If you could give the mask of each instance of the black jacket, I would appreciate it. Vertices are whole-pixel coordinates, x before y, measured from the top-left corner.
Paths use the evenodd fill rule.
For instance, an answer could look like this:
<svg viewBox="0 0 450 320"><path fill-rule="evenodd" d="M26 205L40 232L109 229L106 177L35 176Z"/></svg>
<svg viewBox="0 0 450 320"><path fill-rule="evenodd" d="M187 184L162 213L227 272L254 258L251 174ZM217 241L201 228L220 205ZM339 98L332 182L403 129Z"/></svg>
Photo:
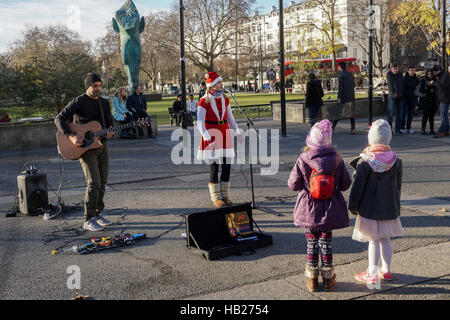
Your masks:
<svg viewBox="0 0 450 320"><path fill-rule="evenodd" d="M412 99L417 98L415 94L416 87L419 85L419 80L417 76L415 74L412 78L408 73L406 73L403 78L403 97L410 99Z"/></svg>
<svg viewBox="0 0 450 320"><path fill-rule="evenodd" d="M341 101L341 103L355 102L355 81L354 77L352 73L346 70L340 72L338 78L339 86L338 93L338 97Z"/></svg>
<svg viewBox="0 0 450 320"><path fill-rule="evenodd" d="M67 105L55 118L54 122L59 131L64 134L68 135L72 133L67 125L67 122L75 122L84 124L93 121L97 121L101 124L103 128L113 127L113 121L109 100L99 97L103 108L105 120L106 123L103 125L102 117L101 115L99 101L91 98L86 93L75 98L70 102Z"/></svg>
<svg viewBox="0 0 450 320"><path fill-rule="evenodd" d="M443 71L441 71L437 77L437 80L433 84L437 87L439 103L450 103L450 77L448 73Z"/></svg>
<svg viewBox="0 0 450 320"><path fill-rule="evenodd" d="M321 82L320 80L312 80L307 83L305 105L306 108L317 107L315 108L322 106L323 104L322 98L324 94Z"/></svg>
<svg viewBox="0 0 450 320"><path fill-rule="evenodd" d="M126 108L131 112L133 112L132 109L132 108L136 109L137 113L139 111L146 111L147 109L147 103L145 98L143 94L138 95L135 93L133 94L127 98L126 104Z"/></svg>
<svg viewBox="0 0 450 320"><path fill-rule="evenodd" d="M438 98L436 93L437 89L434 85L427 85L429 84L426 84L432 80L434 80L427 77L425 77L420 80L420 92L424 94L424 96L419 98L419 107L424 110L427 110L432 111L437 109L438 102Z"/></svg>
<svg viewBox="0 0 450 320"><path fill-rule="evenodd" d="M389 99L400 99L402 98L403 88L403 77L401 73L399 72L395 75L391 72L393 71L388 71L386 76L388 84L389 95L388 96Z"/></svg>
<svg viewBox="0 0 450 320"><path fill-rule="evenodd" d="M348 208L351 211L357 210L362 217L375 220L393 220L400 216L400 202L402 179L402 161L398 158L390 170L380 173L373 171L369 164L361 158L357 163L356 168L356 172L350 194Z"/></svg>
<svg viewBox="0 0 450 320"><path fill-rule="evenodd" d="M177 99L177 100L173 102L173 111L176 113L182 112L182 102Z"/></svg>

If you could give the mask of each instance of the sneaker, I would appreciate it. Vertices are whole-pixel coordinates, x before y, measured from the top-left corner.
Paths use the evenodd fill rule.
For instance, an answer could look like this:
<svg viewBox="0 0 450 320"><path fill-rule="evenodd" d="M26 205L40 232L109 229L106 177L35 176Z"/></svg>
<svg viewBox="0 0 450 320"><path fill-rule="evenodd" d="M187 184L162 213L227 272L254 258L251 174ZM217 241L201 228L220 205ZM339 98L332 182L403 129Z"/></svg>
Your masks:
<svg viewBox="0 0 450 320"><path fill-rule="evenodd" d="M409 129L408 132L409 134L413 134L416 132L412 129Z"/></svg>
<svg viewBox="0 0 450 320"><path fill-rule="evenodd" d="M421 133L421 135L427 135L426 131L424 130L422 130Z"/></svg>
<svg viewBox="0 0 450 320"><path fill-rule="evenodd" d="M96 221L99 225L103 227L111 225L112 223L111 221L107 219L100 215L96 218Z"/></svg>
<svg viewBox="0 0 450 320"><path fill-rule="evenodd" d="M359 282L370 283L375 284L377 281L378 280L376 275L370 275L367 270L359 274L355 275L355 280Z"/></svg>
<svg viewBox="0 0 450 320"><path fill-rule="evenodd" d="M388 281L389 281L393 280L393 276L391 272L389 272L383 273L380 269L378 273L378 274L381 280L382 279Z"/></svg>
<svg viewBox="0 0 450 320"><path fill-rule="evenodd" d="M90 231L94 231L95 232L104 230L102 226L97 223L96 218L92 218L83 223L83 229Z"/></svg>
<svg viewBox="0 0 450 320"><path fill-rule="evenodd" d="M403 129L401 129L399 130L400 134L404 134L406 131Z"/></svg>

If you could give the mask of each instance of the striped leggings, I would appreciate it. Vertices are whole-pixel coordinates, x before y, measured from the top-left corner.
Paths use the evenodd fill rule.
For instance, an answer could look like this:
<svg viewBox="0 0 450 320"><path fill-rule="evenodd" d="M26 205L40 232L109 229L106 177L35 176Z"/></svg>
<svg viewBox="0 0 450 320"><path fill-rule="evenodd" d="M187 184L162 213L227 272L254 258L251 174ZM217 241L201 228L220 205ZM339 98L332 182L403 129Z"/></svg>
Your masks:
<svg viewBox="0 0 450 320"><path fill-rule="evenodd" d="M306 230L305 234L307 242L307 257L308 265L313 268L317 268L319 263L319 248L322 262L322 267L327 268L331 268L333 264L332 241L332 231L322 231Z"/></svg>

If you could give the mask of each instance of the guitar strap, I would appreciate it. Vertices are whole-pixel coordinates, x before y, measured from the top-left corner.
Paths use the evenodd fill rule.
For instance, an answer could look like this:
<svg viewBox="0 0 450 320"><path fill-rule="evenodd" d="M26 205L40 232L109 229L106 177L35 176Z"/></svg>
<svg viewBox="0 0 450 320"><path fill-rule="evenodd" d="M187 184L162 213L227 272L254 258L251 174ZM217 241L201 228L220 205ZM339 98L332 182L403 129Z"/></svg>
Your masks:
<svg viewBox="0 0 450 320"><path fill-rule="evenodd" d="M101 98L100 96L98 100L99 104L100 112L102 121L102 125L105 130L106 128L106 123L104 113L103 107L101 102Z"/></svg>

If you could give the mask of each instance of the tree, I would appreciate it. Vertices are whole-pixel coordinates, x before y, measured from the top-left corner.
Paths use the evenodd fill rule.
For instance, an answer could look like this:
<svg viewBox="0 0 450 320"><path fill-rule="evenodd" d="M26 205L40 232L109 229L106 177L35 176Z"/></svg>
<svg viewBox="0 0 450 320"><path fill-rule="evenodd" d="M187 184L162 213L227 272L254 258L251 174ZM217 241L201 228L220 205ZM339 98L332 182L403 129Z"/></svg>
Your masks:
<svg viewBox="0 0 450 320"><path fill-rule="evenodd" d="M15 95L18 82L19 71L11 62L11 56L5 53L6 54L0 54L0 100L9 100L17 98Z"/></svg>
<svg viewBox="0 0 450 320"><path fill-rule="evenodd" d="M21 97L27 105L40 106L48 106L49 102L54 105L58 113L70 99L85 91L84 87L83 78L88 72L99 72L99 65L95 63L89 42L82 41L79 35L61 24L42 28L31 28L26 31L22 40L17 40L10 51L11 60L18 72L18 78L16 90L16 96Z"/></svg>
<svg viewBox="0 0 450 320"><path fill-rule="evenodd" d="M236 51L235 33L237 29L235 26L242 20L248 16L252 5L254 4L255 0L187 0L184 4L186 9L185 12L185 33L186 55L195 65L209 72L214 70L215 66L214 63L217 58L224 55L233 55Z"/></svg>
<svg viewBox="0 0 450 320"><path fill-rule="evenodd" d="M152 84L153 90L155 90L157 82L161 79L161 85L166 83L177 77L179 69L179 47L175 47L178 43L174 26L178 24L176 15L172 12L161 11L161 12L152 13L145 17L146 21L146 27L141 35L142 43L142 47L141 70Z"/></svg>
<svg viewBox="0 0 450 320"><path fill-rule="evenodd" d="M397 3L396 1L384 0L375 0L372 4L380 7L380 16L375 17L379 20L378 27L380 28L374 30L373 35L374 63L374 67L377 68L380 75L384 75L384 70L389 67L390 59L383 59L384 53L390 48L390 44L397 38L397 32L392 26L391 20L393 12L395 12ZM355 9L354 15L352 18L353 23L351 24L354 29L351 32L354 39L367 55L369 54L369 50L368 35L369 31L367 23L368 18L369 0L364 0L362 1L358 1L352 4Z"/></svg>
<svg viewBox="0 0 450 320"><path fill-rule="evenodd" d="M441 1L429 0L403 0L398 6L393 14L393 22L395 22L401 35L405 35L414 30L420 30L428 41L428 49L438 56L442 56L442 17L440 12L441 6ZM450 11L450 0L445 0L447 3L447 12L446 21L448 20ZM448 45L446 49L448 55L450 53L450 48Z"/></svg>
<svg viewBox="0 0 450 320"><path fill-rule="evenodd" d="M305 9L313 9L318 11L322 16L321 23L312 17L308 17L308 21L298 21L305 38L306 33L310 34L314 29L320 31L322 38L310 38L308 48L316 48L315 50L322 55L331 55L332 59L332 71L335 72L337 71L336 61L337 57L337 53L342 46L338 41L342 39L341 26L339 19L337 9L337 3L340 0L312 0L304 3Z"/></svg>

